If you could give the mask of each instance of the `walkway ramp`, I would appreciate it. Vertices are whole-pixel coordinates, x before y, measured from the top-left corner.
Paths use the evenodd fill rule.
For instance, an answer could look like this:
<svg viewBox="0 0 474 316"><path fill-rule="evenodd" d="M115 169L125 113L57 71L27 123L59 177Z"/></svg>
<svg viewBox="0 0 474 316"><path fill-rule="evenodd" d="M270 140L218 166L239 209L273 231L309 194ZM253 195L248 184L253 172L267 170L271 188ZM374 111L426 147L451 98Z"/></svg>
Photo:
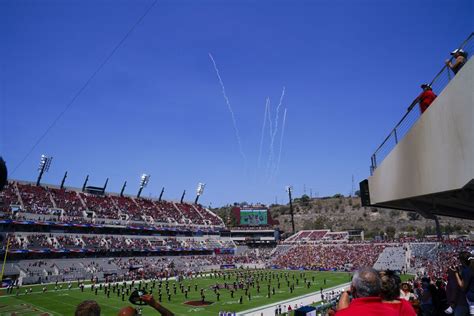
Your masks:
<svg viewBox="0 0 474 316"><path fill-rule="evenodd" d="M429 219L437 215L474 219L474 87L473 82L474 62L471 58L458 73L451 78L425 113L415 120L413 124L407 128L405 133L400 136L403 124L399 124L372 157L371 177L361 182L362 205L405 210L418 212ZM390 137L395 139L393 148L389 148L388 153L380 159L381 148L387 144ZM416 106L412 111L419 111Z"/></svg>

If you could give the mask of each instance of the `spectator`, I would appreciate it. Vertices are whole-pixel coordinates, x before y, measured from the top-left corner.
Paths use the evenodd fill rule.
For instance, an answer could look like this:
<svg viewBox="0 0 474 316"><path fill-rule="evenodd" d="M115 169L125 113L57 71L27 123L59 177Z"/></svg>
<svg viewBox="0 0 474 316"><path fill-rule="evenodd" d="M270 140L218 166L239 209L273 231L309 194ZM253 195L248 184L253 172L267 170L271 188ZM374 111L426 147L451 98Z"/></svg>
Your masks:
<svg viewBox="0 0 474 316"><path fill-rule="evenodd" d="M387 316L398 315L398 313L392 308L383 303L381 297L380 297L382 284L378 272L371 268L364 268L355 272L352 281L350 292L344 292L341 296L338 306L337 316L343 316L347 315L354 316L361 316L382 315ZM353 294L353 300L350 302L350 294Z"/></svg>
<svg viewBox="0 0 474 316"><path fill-rule="evenodd" d="M461 290L461 294L458 298L458 303L455 310L455 315L458 316L470 315L474 315L474 257L468 252L460 252L459 258L461 265L459 269L453 267L449 268L454 271L457 284Z"/></svg>
<svg viewBox="0 0 474 316"><path fill-rule="evenodd" d="M435 284L436 289L435 294L435 301L434 299L435 307L435 314L438 315L444 315L444 311L448 309L449 305L448 306L446 291L445 284L442 279L438 279Z"/></svg>
<svg viewBox="0 0 474 316"><path fill-rule="evenodd" d="M421 287L417 289L418 291L418 296L420 301L420 305L422 313L423 316L430 316L434 315L434 301L433 301L436 290L434 286L431 282L429 277L423 277L421 281Z"/></svg>
<svg viewBox="0 0 474 316"><path fill-rule="evenodd" d="M458 286L454 269L448 269L447 280L446 292L448 307L445 311L446 314L452 314L455 309L457 304L458 298L461 294L460 288Z"/></svg>
<svg viewBox="0 0 474 316"><path fill-rule="evenodd" d="M413 301L417 298L416 297L412 291L411 285L409 283L405 282L401 284L401 288L399 297L404 299L408 301Z"/></svg>
<svg viewBox="0 0 474 316"><path fill-rule="evenodd" d="M101 311L100 307L96 301L89 300L85 300L87 301L84 301L78 305L75 312L75 316L100 316Z"/></svg>
<svg viewBox="0 0 474 316"><path fill-rule="evenodd" d="M459 70L463 67L467 60L467 56L468 54L461 49L455 49L451 54L455 60L454 65L450 60L446 60L446 65L455 73L453 74L457 74Z"/></svg>
<svg viewBox="0 0 474 316"><path fill-rule="evenodd" d="M382 301L388 306L392 308L401 316L416 316L416 312L408 301L399 298L401 281L400 277L393 271L388 270L386 271L380 272L380 275L382 284L381 289L381 293Z"/></svg>
<svg viewBox="0 0 474 316"><path fill-rule="evenodd" d="M421 113L423 114L431 104L436 98L437 97L435 93L432 90L431 86L428 84L422 84L421 87L424 91L417 97L416 102L418 102L420 106Z"/></svg>

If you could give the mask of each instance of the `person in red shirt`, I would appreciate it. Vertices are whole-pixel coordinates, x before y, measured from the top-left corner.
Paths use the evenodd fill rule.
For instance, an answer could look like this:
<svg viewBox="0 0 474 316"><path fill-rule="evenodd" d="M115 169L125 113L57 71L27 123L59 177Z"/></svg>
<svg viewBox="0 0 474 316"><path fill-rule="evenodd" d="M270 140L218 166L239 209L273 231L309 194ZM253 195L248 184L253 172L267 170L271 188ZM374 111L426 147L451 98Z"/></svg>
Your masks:
<svg viewBox="0 0 474 316"><path fill-rule="evenodd" d="M432 90L431 86L427 84L422 84L421 87L424 91L419 95L415 101L415 103L419 103L422 115L436 98L437 97L435 93Z"/></svg>
<svg viewBox="0 0 474 316"><path fill-rule="evenodd" d="M382 302L381 293L382 283L378 272L371 268L363 268L357 271L356 271L353 277L350 290L343 293L339 301L336 316L400 316L399 312L387 304ZM351 302L350 298L351 294L353 298Z"/></svg>

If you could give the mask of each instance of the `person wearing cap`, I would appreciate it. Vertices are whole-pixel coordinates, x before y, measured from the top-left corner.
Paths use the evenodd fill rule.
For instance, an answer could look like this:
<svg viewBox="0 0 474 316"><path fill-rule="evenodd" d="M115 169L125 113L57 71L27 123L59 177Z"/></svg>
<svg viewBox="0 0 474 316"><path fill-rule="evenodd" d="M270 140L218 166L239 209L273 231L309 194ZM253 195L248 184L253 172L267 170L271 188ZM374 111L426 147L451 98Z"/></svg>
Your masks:
<svg viewBox="0 0 474 316"><path fill-rule="evenodd" d="M454 65L450 60L446 60L446 64L454 73L455 74L463 67L467 60L467 53L465 52L461 49L457 49L450 53L453 56L454 60Z"/></svg>
<svg viewBox="0 0 474 316"><path fill-rule="evenodd" d="M424 91L415 99L414 104L419 103L420 107L420 110L422 114L426 111L431 104L436 98L437 96L432 90L431 86L428 84L422 84L421 87Z"/></svg>

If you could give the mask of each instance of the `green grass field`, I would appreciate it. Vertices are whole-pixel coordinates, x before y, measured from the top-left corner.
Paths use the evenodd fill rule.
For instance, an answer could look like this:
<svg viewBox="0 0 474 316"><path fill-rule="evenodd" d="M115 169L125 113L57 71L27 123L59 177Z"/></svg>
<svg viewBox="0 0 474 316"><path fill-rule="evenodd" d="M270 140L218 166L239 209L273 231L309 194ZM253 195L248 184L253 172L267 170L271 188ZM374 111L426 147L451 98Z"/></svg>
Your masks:
<svg viewBox="0 0 474 316"><path fill-rule="evenodd" d="M207 276L190 280L185 280L181 283L186 287L191 286L187 300L178 288L177 292L169 302L165 293L162 298L162 304L171 310L177 315L188 315L192 312L196 315L217 315L220 310L239 312L314 292L319 292L321 287L325 289L350 281L350 274L335 272L309 272L274 270L265 270L267 274L272 273L282 275L280 282L280 289L277 288L276 278L271 280L271 288L275 287L275 294L268 298L268 281L260 281L261 286L259 294L256 288L250 287L251 301L244 295L245 291L240 289L235 291L234 298L231 298L230 291L226 289L220 289L220 300L218 301L211 287L217 283L222 284L226 283L231 284L235 281L235 276L226 279ZM23 315L27 316L40 315L73 315L77 305L84 300L96 300L102 308L102 315L117 315L118 310L122 307L130 304L127 297L125 302L121 301L121 296L111 293L108 299L102 290L96 295L90 288L86 288L83 293L77 287L77 283L73 283L72 290L65 289L54 291L54 285L49 285L47 293L41 293L42 286L33 286L33 293L24 295L24 291L30 287L23 287L20 291L20 295L16 296L16 291L11 295L7 295L4 291L0 297L0 316ZM195 307L183 303L186 301L197 301L201 299L200 288L204 289L206 300L213 303L207 306ZM143 315L158 315L155 311L148 307L143 307ZM288 279L295 288L291 294L284 277L284 273L288 273ZM303 272L307 280L312 282L310 288L304 285L303 278L299 275ZM172 293L174 281L169 281L169 287ZM153 292L156 299L158 299L156 287ZM243 295L243 303L239 304L239 297ZM194 290L197 283L197 291ZM298 285L295 283L298 278Z"/></svg>

